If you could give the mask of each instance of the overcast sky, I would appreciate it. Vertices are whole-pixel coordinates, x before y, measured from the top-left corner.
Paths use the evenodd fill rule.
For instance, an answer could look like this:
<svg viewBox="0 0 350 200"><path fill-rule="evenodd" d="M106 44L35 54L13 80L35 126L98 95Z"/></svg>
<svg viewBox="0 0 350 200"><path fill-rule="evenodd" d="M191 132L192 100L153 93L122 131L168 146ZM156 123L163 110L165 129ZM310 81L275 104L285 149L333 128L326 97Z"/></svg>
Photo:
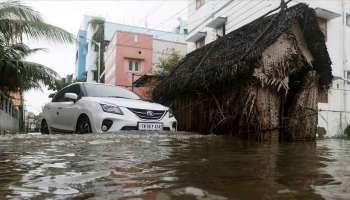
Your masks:
<svg viewBox="0 0 350 200"><path fill-rule="evenodd" d="M152 28L171 31L178 23L178 18L187 19L187 0L163 0L153 1L143 0L139 1L133 0L120 0L106 1L100 0L96 1L64 0L24 0L23 2L41 13L46 22L64 29L76 35L82 22L83 15L90 15L103 17L108 21L132 25L143 26L147 24L149 28ZM32 41L28 42L31 47L47 48L48 52L41 52L31 56L28 60L43 64L55 70L62 76L74 73L75 69L75 55L76 51L75 44L64 44L50 43L46 41ZM35 113L39 113L43 105L49 101L48 96L50 92L45 89L42 91L30 91L25 93L25 101L26 109Z"/></svg>

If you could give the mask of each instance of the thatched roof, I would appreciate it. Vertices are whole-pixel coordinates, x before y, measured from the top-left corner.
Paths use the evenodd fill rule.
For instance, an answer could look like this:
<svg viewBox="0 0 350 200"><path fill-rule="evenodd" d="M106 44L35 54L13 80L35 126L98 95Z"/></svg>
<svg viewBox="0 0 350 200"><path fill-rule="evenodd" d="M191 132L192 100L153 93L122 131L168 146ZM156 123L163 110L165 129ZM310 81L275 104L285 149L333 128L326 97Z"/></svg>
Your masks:
<svg viewBox="0 0 350 200"><path fill-rule="evenodd" d="M133 83L135 87L144 87L151 83L153 81L158 81L162 80L163 76L157 75L143 75L135 81L133 82L135 83Z"/></svg>
<svg viewBox="0 0 350 200"><path fill-rule="evenodd" d="M303 32L305 41L308 48L314 58L312 65L320 76L320 87L328 87L332 81L331 62L325 43L325 38L318 25L317 18L314 10L310 8L305 4L298 4L279 13L258 19L226 35L207 45L188 54L172 72L169 76L164 78L163 80L154 91L153 95L156 101L164 102L183 94L189 94L211 90L228 86L234 87L234 85L246 80L251 76L264 50L275 42L281 35L289 30L294 23L298 22Z"/></svg>

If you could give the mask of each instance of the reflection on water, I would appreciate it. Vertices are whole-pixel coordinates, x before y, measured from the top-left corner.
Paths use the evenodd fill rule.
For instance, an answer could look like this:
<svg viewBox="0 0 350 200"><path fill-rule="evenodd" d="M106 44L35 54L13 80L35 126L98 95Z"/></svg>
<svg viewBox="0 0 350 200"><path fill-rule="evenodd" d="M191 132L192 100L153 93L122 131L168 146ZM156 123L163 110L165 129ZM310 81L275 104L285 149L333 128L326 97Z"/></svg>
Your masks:
<svg viewBox="0 0 350 200"><path fill-rule="evenodd" d="M26 135L4 136L0 137L0 199L145 199L149 200L156 199L168 200L173 199L197 199L201 200L208 199L220 200L233 199L350 199L350 141L338 140L325 140L312 143L281 144L277 145L258 144L238 141L234 138L219 136L203 136L185 133L172 134L162 133L136 133L131 132L103 135L54 135L50 136L34 135Z"/></svg>

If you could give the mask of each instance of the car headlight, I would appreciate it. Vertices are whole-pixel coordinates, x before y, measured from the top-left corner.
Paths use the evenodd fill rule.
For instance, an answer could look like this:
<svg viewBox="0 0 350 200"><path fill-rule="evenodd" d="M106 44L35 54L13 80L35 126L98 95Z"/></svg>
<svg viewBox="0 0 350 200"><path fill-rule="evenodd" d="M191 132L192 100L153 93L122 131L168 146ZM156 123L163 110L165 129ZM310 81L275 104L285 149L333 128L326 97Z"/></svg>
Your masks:
<svg viewBox="0 0 350 200"><path fill-rule="evenodd" d="M121 109L117 106L104 104L100 104L104 112L117 114L122 115L123 115L123 113Z"/></svg>
<svg viewBox="0 0 350 200"><path fill-rule="evenodd" d="M169 118L174 117L173 111L170 109L168 110L169 116Z"/></svg>

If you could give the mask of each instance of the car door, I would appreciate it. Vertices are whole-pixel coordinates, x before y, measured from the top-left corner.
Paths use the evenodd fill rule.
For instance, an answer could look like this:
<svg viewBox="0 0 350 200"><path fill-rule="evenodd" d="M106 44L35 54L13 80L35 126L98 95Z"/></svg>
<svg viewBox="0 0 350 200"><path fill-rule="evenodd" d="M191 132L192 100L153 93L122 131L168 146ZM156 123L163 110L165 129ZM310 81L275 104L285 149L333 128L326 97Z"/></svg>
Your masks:
<svg viewBox="0 0 350 200"><path fill-rule="evenodd" d="M64 98L64 101L60 102L59 106L58 107L58 114L59 128L63 130L69 132L75 131L76 122L77 116L78 118L79 111L77 103L71 100ZM69 86L65 92L66 93L74 93L78 95L78 101L81 97L81 91L80 86L81 85L77 84Z"/></svg>
<svg viewBox="0 0 350 200"><path fill-rule="evenodd" d="M65 89L64 89L60 91L53 97L52 102L45 107L47 113L46 115L46 119L48 123L49 126L55 131L57 130L55 129L59 129L59 124L58 117L59 113L58 112L58 108L60 104L64 99L64 97Z"/></svg>

